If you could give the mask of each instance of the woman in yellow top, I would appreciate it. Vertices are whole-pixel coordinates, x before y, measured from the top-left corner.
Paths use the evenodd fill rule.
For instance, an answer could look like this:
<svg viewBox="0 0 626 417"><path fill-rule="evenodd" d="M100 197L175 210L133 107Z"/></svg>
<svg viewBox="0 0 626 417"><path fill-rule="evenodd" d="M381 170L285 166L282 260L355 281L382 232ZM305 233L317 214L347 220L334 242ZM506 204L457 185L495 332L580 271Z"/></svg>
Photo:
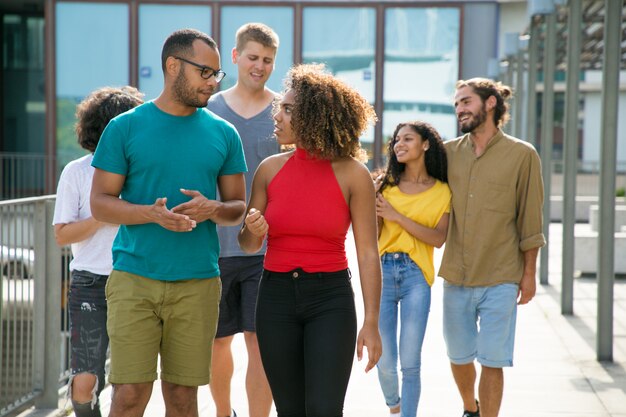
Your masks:
<svg viewBox="0 0 626 417"><path fill-rule="evenodd" d="M379 325L383 343L383 353L377 365L380 384L392 417L416 417L421 388L420 375L422 346L430 308L431 288L435 276L433 257L434 247L441 247L445 241L448 227L451 193L447 184L447 161L443 143L437 131L427 123L417 121L398 124L388 148L389 160L386 171L378 181L377 212L379 223L379 246L383 275L383 287L380 310ZM402 377L402 387L400 392L398 372L398 355ZM398 317L400 324L400 334L398 339Z"/></svg>

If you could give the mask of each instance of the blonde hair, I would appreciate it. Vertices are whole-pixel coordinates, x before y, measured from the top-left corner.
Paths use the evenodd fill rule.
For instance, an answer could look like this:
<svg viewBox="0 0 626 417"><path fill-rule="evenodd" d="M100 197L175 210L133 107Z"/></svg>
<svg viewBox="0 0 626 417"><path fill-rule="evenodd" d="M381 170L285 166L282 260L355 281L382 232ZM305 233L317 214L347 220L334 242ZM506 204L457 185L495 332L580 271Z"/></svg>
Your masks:
<svg viewBox="0 0 626 417"><path fill-rule="evenodd" d="M247 23L239 28L236 33L236 51L241 52L249 41L254 41L259 43L265 47L268 47L277 50L279 45L279 38L275 31L265 24L259 23Z"/></svg>

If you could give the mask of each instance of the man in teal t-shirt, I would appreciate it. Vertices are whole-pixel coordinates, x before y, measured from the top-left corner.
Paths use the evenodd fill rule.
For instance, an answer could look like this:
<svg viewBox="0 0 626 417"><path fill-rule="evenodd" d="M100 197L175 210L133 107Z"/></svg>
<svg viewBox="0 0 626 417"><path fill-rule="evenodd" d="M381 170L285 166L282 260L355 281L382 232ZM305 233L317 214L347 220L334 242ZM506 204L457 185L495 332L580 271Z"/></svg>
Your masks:
<svg viewBox="0 0 626 417"><path fill-rule="evenodd" d="M245 161L241 141L235 127L203 108L225 74L220 70L220 57L215 42L204 33L189 28L170 34L163 47L162 58L165 86L159 97L113 119L103 133L92 163L95 168L91 199L92 213L97 220L121 225L113 245L113 270L107 286L108 318L107 326L111 341L111 364L110 381L115 385L110 416L142 415L148 402L154 381L157 377L157 359L159 354L163 395L167 414L186 416L197 415L197 386L209 383L212 345L216 330L220 289L218 262L219 248L216 225L235 225L240 223L245 210ZM215 200L219 188L220 201Z"/></svg>

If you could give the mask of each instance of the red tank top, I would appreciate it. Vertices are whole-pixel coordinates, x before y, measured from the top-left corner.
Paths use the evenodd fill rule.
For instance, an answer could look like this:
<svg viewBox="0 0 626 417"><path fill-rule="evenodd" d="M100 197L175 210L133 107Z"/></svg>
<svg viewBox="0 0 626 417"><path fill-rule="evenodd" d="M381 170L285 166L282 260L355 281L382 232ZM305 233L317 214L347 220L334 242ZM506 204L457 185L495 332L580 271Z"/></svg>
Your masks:
<svg viewBox="0 0 626 417"><path fill-rule="evenodd" d="M303 149L297 149L271 181L267 189L267 206L264 214L269 226L267 249L264 264L265 269L276 272L286 272L299 268L307 272L332 272L346 269L348 265L345 249L346 235L351 221L350 212L329 160L315 159Z"/></svg>

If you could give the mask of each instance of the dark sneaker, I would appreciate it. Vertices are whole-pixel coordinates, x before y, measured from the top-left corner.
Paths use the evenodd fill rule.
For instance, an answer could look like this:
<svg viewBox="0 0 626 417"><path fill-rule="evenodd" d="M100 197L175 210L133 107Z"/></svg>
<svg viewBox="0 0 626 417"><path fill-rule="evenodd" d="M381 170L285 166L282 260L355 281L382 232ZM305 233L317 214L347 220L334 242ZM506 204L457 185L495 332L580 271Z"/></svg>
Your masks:
<svg viewBox="0 0 626 417"><path fill-rule="evenodd" d="M475 411L470 411L464 410L462 417L480 417L480 412L478 400L476 400L476 404L477 410Z"/></svg>

